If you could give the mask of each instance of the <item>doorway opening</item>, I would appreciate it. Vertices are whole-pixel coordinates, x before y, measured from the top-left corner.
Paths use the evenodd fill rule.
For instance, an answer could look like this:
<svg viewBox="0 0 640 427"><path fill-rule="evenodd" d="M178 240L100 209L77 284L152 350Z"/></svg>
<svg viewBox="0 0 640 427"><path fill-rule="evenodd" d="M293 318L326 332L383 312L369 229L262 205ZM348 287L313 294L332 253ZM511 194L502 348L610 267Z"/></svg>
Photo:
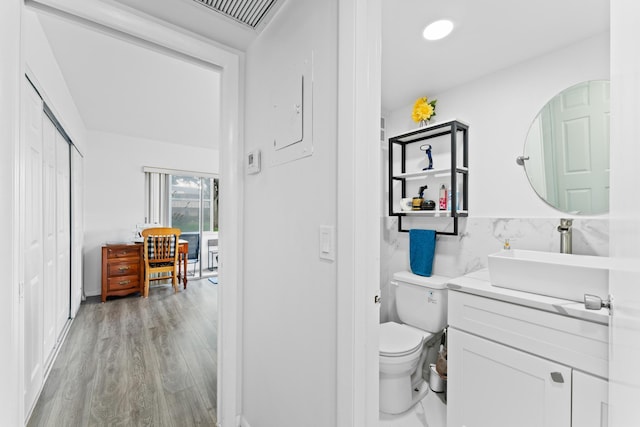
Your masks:
<svg viewBox="0 0 640 427"><path fill-rule="evenodd" d="M217 375L218 391L213 398L217 400L218 420L223 425L235 419L241 386L240 375L241 332L242 306L240 297L242 288L241 261L239 256L242 252L241 223L239 219L243 217L242 200L243 171L240 166L242 157L240 138L242 100L240 94L241 59L236 51L222 48L200 38L193 37L168 25L121 7L114 3L104 4L90 1L77 3L65 3L63 7L48 0L31 0L29 5L46 13L81 21L85 25L98 28L102 32L114 33L119 39L130 40L133 44L147 46L152 49L183 60L215 69L221 73L220 114L220 150L220 179L225 183L220 189L220 196L225 202L220 207L219 215L223 230L220 234L220 246L224 252L220 257L219 273L221 282L232 283L233 286L219 286L219 303L224 302L225 310L218 311L217 367L219 372L225 375ZM143 218L128 221L129 227Z"/></svg>

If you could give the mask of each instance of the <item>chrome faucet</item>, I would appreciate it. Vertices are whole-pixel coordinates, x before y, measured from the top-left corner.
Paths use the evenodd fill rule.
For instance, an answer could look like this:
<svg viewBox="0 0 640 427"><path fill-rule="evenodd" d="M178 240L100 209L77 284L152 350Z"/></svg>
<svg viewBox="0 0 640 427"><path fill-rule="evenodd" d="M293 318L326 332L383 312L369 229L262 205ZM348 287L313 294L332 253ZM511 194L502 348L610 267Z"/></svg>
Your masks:
<svg viewBox="0 0 640 427"><path fill-rule="evenodd" d="M556 228L560 233L560 253L572 254L572 232L571 228L572 224L572 219L560 219L560 225Z"/></svg>

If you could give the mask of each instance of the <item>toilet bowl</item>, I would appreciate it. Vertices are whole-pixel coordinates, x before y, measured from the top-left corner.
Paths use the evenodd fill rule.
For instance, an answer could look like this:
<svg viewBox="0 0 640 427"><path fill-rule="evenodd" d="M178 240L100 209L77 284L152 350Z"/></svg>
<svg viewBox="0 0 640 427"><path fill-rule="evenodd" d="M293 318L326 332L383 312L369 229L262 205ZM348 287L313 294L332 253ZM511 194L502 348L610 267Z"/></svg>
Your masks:
<svg viewBox="0 0 640 427"><path fill-rule="evenodd" d="M395 273L392 285L396 286L396 305L398 316L403 323L389 322L380 324L379 345L380 394L379 407L380 411L387 414L399 414L407 411L423 398L428 391L428 385L423 378L422 371L429 354L435 354L429 348L433 349L439 342L439 334L446 325L446 284L449 278L439 276L423 277L407 272Z"/></svg>
<svg viewBox="0 0 640 427"><path fill-rule="evenodd" d="M414 390L415 374L420 371L424 361L424 353L423 349L426 336L418 330L409 326L392 322L388 322L380 325L380 352L379 359L380 381L380 411L390 414L398 414L404 412L411 407L413 402L421 399L420 393Z"/></svg>

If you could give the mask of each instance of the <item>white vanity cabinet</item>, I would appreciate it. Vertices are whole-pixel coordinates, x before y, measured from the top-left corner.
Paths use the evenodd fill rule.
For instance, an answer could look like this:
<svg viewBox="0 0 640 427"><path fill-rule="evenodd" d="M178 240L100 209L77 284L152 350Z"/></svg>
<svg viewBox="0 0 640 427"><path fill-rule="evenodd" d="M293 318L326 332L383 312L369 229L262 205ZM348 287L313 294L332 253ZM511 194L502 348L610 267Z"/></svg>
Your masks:
<svg viewBox="0 0 640 427"><path fill-rule="evenodd" d="M449 333L448 360L449 366L448 391L448 422L448 426L525 427L569 427L571 420L571 369L561 365L497 343L492 341L450 328ZM550 377L552 372L557 378L558 383Z"/></svg>
<svg viewBox="0 0 640 427"><path fill-rule="evenodd" d="M608 326L555 313L457 291L449 291L448 377L448 427L577 427L606 426L607 411L606 402L608 388L606 380L598 378L607 376L608 354Z"/></svg>
<svg viewBox="0 0 640 427"><path fill-rule="evenodd" d="M573 371L573 378L572 420L572 427L608 427L608 381L579 371Z"/></svg>

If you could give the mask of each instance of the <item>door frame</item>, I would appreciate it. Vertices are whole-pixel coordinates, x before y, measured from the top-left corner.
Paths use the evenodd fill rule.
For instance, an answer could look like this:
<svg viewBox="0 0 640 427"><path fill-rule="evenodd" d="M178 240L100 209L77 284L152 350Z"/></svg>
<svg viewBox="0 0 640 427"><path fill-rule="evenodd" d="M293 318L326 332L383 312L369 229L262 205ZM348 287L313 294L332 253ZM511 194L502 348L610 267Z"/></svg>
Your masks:
<svg viewBox="0 0 640 427"><path fill-rule="evenodd" d="M337 216L337 318L337 390L336 397L337 427L368 427L377 425L379 414L379 349L378 341L379 309L380 257L382 202L382 170L380 145L381 89L381 0L339 0L338 45L338 163Z"/></svg>
<svg viewBox="0 0 640 427"><path fill-rule="evenodd" d="M43 13L51 13L76 22L105 31L111 31L119 37L134 43L152 47L168 55L174 55L181 59L189 58L208 65L221 71L221 121L220 144L220 177L223 184L220 189L221 208L219 213L220 227L220 247L225 248L221 253L219 263L219 275L221 283L227 283L231 286L220 286L218 349L225 349L218 354L218 422L222 425L235 425L241 410L241 367L242 273L240 260L242 252L242 227L237 218L243 218L242 131L242 116L241 83L243 72L243 53L226 49L182 32L115 4L89 0L25 0L25 4Z"/></svg>
<svg viewBox="0 0 640 427"><path fill-rule="evenodd" d="M640 356L640 344L638 337L640 330L640 267L638 261L640 257L640 248L637 243L640 238L640 199L636 198L638 173L633 159L640 155L640 148L637 143L640 133L636 118L640 113L640 58L635 43L640 35L640 4L627 0L611 0L611 110L610 167L610 250L613 263L609 278L609 290L612 300L612 315L610 322L609 373L609 426L633 425L640 417L640 372L637 368L637 361Z"/></svg>
<svg viewBox="0 0 640 427"><path fill-rule="evenodd" d="M20 425L22 410L23 395L19 395L23 362L19 350L22 344L20 340L22 330L21 279L21 259L18 255L21 248L19 230L20 200L19 187L20 179L19 156L20 140L20 95L24 68L21 59L21 17L23 4L21 0L0 1L0 49L3 53L3 59L0 63L0 138L4 155L0 172L0 191L11 201L0 209L0 230L4 236L10 236L10 243L0 248L0 263L2 270L9 275L4 288L5 294L0 303L0 343L5 348L0 354L0 371L5 382L0 389L0 425Z"/></svg>

